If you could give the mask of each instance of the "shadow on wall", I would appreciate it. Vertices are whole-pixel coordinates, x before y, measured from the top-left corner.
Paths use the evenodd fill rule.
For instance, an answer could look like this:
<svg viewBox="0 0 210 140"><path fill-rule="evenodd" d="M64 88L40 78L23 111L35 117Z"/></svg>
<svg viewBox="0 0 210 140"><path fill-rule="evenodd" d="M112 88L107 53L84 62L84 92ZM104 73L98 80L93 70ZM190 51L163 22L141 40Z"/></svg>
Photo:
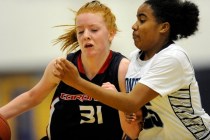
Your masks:
<svg viewBox="0 0 210 140"><path fill-rule="evenodd" d="M210 103L209 105L210 97L210 67L206 68L195 68L195 75L197 79L200 90L201 95L201 99L203 107L208 114L210 115Z"/></svg>

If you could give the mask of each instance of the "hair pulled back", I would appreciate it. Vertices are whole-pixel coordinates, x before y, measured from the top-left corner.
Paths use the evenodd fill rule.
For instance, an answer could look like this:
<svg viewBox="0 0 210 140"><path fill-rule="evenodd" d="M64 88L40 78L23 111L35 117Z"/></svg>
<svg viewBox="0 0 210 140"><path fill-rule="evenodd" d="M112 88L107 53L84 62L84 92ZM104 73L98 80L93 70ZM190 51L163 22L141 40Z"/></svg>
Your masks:
<svg viewBox="0 0 210 140"><path fill-rule="evenodd" d="M115 34L118 30L116 23L116 18L114 14L112 12L110 8L109 8L105 5L96 0L93 1L89 2L88 2L84 5L76 12L75 17L75 22L78 15L85 13L98 13L102 14L102 15L107 26L108 30L114 32ZM57 38L55 41L55 45L56 44L61 42L62 44L61 49L62 51L67 50L67 52L70 52L74 50L79 46L76 33L76 25L60 25L63 26L67 26L66 33L65 33Z"/></svg>
<svg viewBox="0 0 210 140"><path fill-rule="evenodd" d="M170 26L170 34L169 39L173 40L177 40L182 38L186 38L192 35L198 30L199 16L199 10L197 6L193 3L189 1L185 1L183 2L179 0L147 0L143 3L149 4L153 10L153 13L156 18L157 22L163 23L164 22L169 22Z"/></svg>

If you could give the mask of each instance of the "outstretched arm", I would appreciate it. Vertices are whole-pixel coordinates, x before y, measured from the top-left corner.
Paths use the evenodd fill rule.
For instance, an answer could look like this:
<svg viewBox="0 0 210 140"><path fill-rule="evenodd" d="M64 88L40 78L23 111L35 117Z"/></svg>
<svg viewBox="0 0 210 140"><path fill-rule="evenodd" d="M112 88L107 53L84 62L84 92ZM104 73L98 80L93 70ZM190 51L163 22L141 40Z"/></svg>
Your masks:
<svg viewBox="0 0 210 140"><path fill-rule="evenodd" d="M88 81L84 80L86 79L81 78L76 67L70 62L62 58L56 60L55 66L54 75L59 78L64 82L69 85L79 90L84 93L85 93L94 98L116 109L120 110L124 112L132 113L133 112L137 112L141 107L154 98L159 95L159 94L145 85L138 83L136 85L133 89L129 94L119 94L118 92L110 90L105 89ZM91 91L96 91L94 92Z"/></svg>

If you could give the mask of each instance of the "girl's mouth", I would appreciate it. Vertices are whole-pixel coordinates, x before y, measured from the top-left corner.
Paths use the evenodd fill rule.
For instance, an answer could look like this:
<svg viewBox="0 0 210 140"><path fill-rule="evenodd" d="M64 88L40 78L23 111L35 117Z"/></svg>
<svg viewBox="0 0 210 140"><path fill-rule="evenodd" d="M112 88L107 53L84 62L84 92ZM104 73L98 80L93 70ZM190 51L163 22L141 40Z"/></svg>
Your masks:
<svg viewBox="0 0 210 140"><path fill-rule="evenodd" d="M85 48L89 48L94 46L91 44L87 44L86 43Z"/></svg>

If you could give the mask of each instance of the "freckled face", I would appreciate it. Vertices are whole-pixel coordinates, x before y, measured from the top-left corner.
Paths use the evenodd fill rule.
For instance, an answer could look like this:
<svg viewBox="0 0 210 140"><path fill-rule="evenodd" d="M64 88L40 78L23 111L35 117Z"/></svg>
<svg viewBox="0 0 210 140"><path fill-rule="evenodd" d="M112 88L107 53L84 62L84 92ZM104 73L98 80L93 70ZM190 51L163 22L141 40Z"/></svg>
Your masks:
<svg viewBox="0 0 210 140"><path fill-rule="evenodd" d="M140 49L140 50L147 51L154 50L157 45L160 39L160 32L159 34L160 28L160 24L157 23L155 18L153 14L153 10L151 9L150 5L146 4L142 4L139 8L137 12L137 20L132 27L133 31L133 39L136 47Z"/></svg>
<svg viewBox="0 0 210 140"><path fill-rule="evenodd" d="M81 51L85 54L89 56L98 55L96 54L100 55L102 53L100 52L108 51L110 47L110 42L112 41L113 37L110 33L104 21L103 16L99 13L85 13L78 15L76 18L76 30L78 42L80 46Z"/></svg>

